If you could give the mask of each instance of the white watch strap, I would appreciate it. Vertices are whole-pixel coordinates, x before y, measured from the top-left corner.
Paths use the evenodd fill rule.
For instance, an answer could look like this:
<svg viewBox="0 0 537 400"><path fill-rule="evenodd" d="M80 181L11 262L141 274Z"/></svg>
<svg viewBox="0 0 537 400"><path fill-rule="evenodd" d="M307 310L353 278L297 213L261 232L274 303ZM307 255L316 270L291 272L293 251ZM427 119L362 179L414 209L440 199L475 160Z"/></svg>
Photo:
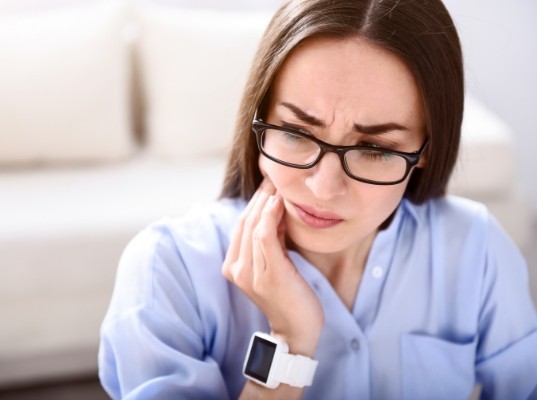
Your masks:
<svg viewBox="0 0 537 400"><path fill-rule="evenodd" d="M280 353L275 366L276 378L280 382L288 384L291 386L298 387L310 386L312 384L313 378L319 361L300 355L284 354Z"/></svg>

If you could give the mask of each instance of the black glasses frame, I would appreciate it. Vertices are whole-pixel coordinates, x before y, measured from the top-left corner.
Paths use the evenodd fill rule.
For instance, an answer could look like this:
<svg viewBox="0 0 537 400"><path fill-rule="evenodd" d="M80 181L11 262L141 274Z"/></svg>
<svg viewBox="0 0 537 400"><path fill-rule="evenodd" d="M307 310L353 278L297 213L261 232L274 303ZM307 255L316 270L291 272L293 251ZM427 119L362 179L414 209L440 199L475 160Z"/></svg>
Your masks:
<svg viewBox="0 0 537 400"><path fill-rule="evenodd" d="M266 123L261 120L254 119L252 123L252 130L256 137L258 148L263 155L273 161L282 165L299 169L309 169L316 165L326 153L331 152L339 156L344 172L351 178L358 181L370 184L379 185L394 185L402 182L406 179L412 168L418 164L424 153L429 141L428 136L419 150L415 152L403 152L385 149L380 147L372 146L336 146L320 140L312 136L296 130ZM405 159L406 163L406 170L402 178L396 181L382 182L367 179L358 177L352 174L348 168L345 158L345 154L352 150L372 150L399 156ZM314 142L319 146L321 150L317 158L311 163L304 165L289 163L278 159L265 152L263 145L263 140L264 134L267 129L271 129L286 132L305 138Z"/></svg>

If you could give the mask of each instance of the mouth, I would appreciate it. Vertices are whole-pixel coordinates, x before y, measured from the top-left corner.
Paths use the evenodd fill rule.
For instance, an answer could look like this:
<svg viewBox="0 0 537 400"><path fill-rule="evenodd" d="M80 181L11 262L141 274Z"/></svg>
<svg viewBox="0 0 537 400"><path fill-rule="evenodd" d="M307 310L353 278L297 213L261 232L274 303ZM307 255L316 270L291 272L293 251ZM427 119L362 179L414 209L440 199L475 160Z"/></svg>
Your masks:
<svg viewBox="0 0 537 400"><path fill-rule="evenodd" d="M315 228L329 228L334 226L344 221L340 216L334 213L323 211L317 210L311 207L305 205L301 205L293 204L298 216L302 222L310 227Z"/></svg>

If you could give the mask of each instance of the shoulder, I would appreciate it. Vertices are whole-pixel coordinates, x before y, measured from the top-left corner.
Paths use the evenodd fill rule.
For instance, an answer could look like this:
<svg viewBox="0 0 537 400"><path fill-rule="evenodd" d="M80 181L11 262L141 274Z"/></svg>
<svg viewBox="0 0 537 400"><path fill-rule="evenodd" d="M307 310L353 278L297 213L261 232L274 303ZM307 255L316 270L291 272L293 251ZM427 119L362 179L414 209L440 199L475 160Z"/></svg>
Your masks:
<svg viewBox="0 0 537 400"><path fill-rule="evenodd" d="M480 223L485 225L490 217L490 213L485 205L479 202L466 198L450 195L442 197L435 198L419 205L414 204L409 201L405 200L405 208L416 217L419 222L432 221L442 221L447 220L459 223L471 224Z"/></svg>
<svg viewBox="0 0 537 400"><path fill-rule="evenodd" d="M525 269L525 262L519 250L503 228L484 204L472 200L454 196L447 196L434 199L417 206L405 200L404 207L406 212L412 216L411 221L415 221L415 240L430 247L434 259L439 259L438 255L442 254L441 258L453 265L460 265L471 264L474 272L488 273L498 269L515 269L514 263L520 271Z"/></svg>
<svg viewBox="0 0 537 400"><path fill-rule="evenodd" d="M209 242L213 248L216 243L226 248L230 233L233 229L245 205L244 201L233 199L224 199L200 205L190 210L186 214L173 218L167 217L150 224L136 235L127 246L126 252L132 251L140 255L146 254L153 254L165 251L170 247L174 248L190 246L199 246Z"/></svg>
<svg viewBox="0 0 537 400"><path fill-rule="evenodd" d="M416 223L416 238L421 238L428 243L433 259L437 264L446 265L458 271L467 273L483 280L486 285L507 285L523 287L527 279L527 265L519 249L487 207L479 202L455 196L447 196L442 198L433 199L421 205L415 205L409 202L405 202L405 209L413 216Z"/></svg>
<svg viewBox="0 0 537 400"><path fill-rule="evenodd" d="M128 307L150 306L164 293L187 293L191 299L195 297L195 287L200 279L200 274L210 272L210 279L215 280L220 277L220 268L229 244L229 237L244 207L244 201L226 199L198 206L182 216L171 218L164 218L149 225L143 229L128 243L121 256L117 273L115 289L115 297L130 302L122 305Z"/></svg>
<svg viewBox="0 0 537 400"><path fill-rule="evenodd" d="M419 230L427 232L438 239L443 238L450 240L461 238L469 239L474 238L479 242L484 243L484 241L489 235L490 231L501 231L502 229L488 209L484 204L465 198L454 196L446 196L432 199L422 204L417 205L405 200L404 206L407 212L413 216Z"/></svg>

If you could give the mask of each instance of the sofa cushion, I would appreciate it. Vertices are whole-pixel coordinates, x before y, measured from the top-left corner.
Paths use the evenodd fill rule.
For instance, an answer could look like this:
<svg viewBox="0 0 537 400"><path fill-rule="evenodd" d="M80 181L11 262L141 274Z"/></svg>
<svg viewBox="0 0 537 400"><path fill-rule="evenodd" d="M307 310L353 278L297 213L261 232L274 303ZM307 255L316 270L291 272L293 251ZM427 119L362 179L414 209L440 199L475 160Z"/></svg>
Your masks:
<svg viewBox="0 0 537 400"><path fill-rule="evenodd" d="M0 387L35 379L42 379L74 373L93 373L96 369L99 328L111 295L115 273L120 256L127 243L146 225L163 217L181 215L199 203L205 203L217 197L222 183L226 157L201 157L196 160L158 160L141 152L123 162L65 168L47 168L31 170L0 171L0 186L2 194L0 213L0 318L3 324L0 330ZM47 360L54 364L49 368L45 368Z"/></svg>
<svg viewBox="0 0 537 400"><path fill-rule="evenodd" d="M163 5L156 3L143 2L137 4L136 13L140 27L139 48L138 52L146 111L146 136L148 147L153 154L162 157L174 157L221 153L230 145L240 98L257 44L271 16L270 12L191 9Z"/></svg>
<svg viewBox="0 0 537 400"><path fill-rule="evenodd" d="M58 6L29 11L20 10L0 16L0 110L0 165L19 165L34 162L75 162L119 158L131 153L134 148L130 125L130 72L128 46L123 36L126 14L125 2L113 0L95 0L62 7Z"/></svg>

